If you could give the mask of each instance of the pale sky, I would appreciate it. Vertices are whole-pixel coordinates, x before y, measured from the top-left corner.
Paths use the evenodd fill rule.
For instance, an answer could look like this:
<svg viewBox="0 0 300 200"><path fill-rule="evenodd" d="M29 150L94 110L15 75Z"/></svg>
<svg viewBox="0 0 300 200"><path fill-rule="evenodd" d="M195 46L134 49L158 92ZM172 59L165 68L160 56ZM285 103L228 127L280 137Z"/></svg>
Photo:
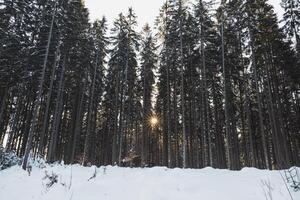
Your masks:
<svg viewBox="0 0 300 200"><path fill-rule="evenodd" d="M148 23L152 26L154 23L156 17L159 13L159 10L165 1L166 0L85 0L86 7L90 10L90 19L93 20L102 18L104 14L108 20L110 26L117 17L120 12L127 13L129 7L132 7L138 17L138 21L140 28L146 23ZM279 16L280 20L283 12L280 4L281 0L268 0L274 7Z"/></svg>
<svg viewBox="0 0 300 200"><path fill-rule="evenodd" d="M132 7L136 14L138 18L137 19L140 26L144 26L144 24L148 23L152 26L154 23L155 19L159 12L159 10L165 0L85 0L86 7L90 10L90 19L93 20L98 18L102 18L103 14L108 20L110 25L117 18L119 13L127 14L128 8Z"/></svg>

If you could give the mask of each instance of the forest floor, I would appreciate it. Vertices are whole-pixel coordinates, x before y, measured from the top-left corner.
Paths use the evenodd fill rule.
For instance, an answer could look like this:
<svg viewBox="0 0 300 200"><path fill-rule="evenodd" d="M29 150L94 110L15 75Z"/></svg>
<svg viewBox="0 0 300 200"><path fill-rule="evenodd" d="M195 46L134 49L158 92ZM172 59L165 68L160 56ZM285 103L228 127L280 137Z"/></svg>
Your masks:
<svg viewBox="0 0 300 200"><path fill-rule="evenodd" d="M240 171L219 170L210 168L200 169L170 169L158 167L152 168L136 168L102 167L98 168L94 167L84 167L77 165L68 166L64 165L46 165L42 167L33 167L30 174L26 171L22 170L20 166L15 166L7 170L0 171L0 199L3 200L69 200L179 200L285 200L300 200L300 192L295 192L289 187L292 197L290 195L281 174L284 176L284 171L276 171L260 170L252 168L245 168Z"/></svg>

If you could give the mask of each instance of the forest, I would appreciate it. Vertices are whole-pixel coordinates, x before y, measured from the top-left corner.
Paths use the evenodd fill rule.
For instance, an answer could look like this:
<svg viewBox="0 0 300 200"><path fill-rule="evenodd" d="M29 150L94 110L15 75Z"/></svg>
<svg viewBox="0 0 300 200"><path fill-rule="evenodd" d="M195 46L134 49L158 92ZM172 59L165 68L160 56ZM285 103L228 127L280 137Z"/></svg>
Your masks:
<svg viewBox="0 0 300 200"><path fill-rule="evenodd" d="M209 166L223 169L238 170L244 167L255 167L261 169L283 169L300 165L300 0L282 0L281 5L285 10L283 20L279 21L272 5L266 0L222 0L219 5L215 1L205 0L188 1L184 0L166 0L158 12L154 28L147 24L139 31L136 15L133 8L129 8L127 13L120 13L110 25L105 18L94 21L89 20L89 12L83 0L0 0L0 145L4 145L6 151L15 151L18 156L23 158L22 168L26 170L30 159L43 158L49 163L62 162L69 164L79 163L85 166L103 166L110 165L144 167L161 166L185 168L203 168Z"/></svg>

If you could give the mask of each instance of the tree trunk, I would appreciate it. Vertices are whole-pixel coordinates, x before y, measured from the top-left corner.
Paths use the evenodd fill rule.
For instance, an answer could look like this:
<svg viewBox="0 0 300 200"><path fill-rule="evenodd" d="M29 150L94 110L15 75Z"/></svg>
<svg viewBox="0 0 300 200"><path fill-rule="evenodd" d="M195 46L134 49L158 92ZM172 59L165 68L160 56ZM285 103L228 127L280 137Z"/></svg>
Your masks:
<svg viewBox="0 0 300 200"><path fill-rule="evenodd" d="M2 98L1 98L0 113L0 126L1 128L1 124L2 126L4 119L3 121L4 117L4 112L6 105L7 97L8 93L8 89L6 88L5 87L3 94ZM1 141L1 137L2 131L0 128L0 141Z"/></svg>
<svg viewBox="0 0 300 200"><path fill-rule="evenodd" d="M49 114L50 106L52 95L53 88L55 76L56 69L59 64L59 54L58 47L56 51L54 64L53 65L51 77L50 84L47 96L46 109L44 116L44 122L43 120L42 130L40 134L40 138L38 148L38 152L40 156L43 156L44 148L45 144L45 140L46 132L48 127L49 119Z"/></svg>
<svg viewBox="0 0 300 200"><path fill-rule="evenodd" d="M115 90L115 98L114 113L113 130L113 134L112 151L112 164L115 165L118 163L117 149L118 135L118 123L119 105L119 93L120 87L119 89L120 79L120 71L118 71L117 78L116 80L117 84Z"/></svg>
<svg viewBox="0 0 300 200"><path fill-rule="evenodd" d="M94 101L95 84L97 68L97 64L94 67L94 73L90 97L88 113L87 122L87 131L85 140L84 151L83 161L83 165L87 165L87 161L88 163L90 160L90 156L91 140L91 120L92 120L91 118ZM95 62L97 63L99 62Z"/></svg>
<svg viewBox="0 0 300 200"><path fill-rule="evenodd" d="M72 147L71 159L70 160L72 165L74 162L75 156L78 139L80 135L81 130L82 118L83 102L84 98L86 81L85 80L83 86L80 86L79 94L81 94L80 99L77 106L76 117L75 127L74 134L73 142Z"/></svg>
<svg viewBox="0 0 300 200"><path fill-rule="evenodd" d="M56 13L56 3L55 6L52 16L52 19L49 33L48 38L47 46L46 48L46 52L42 69L42 74L39 80L39 86L36 102L34 105L32 121L30 128L28 139L26 146L24 157L22 165L22 167L25 171L27 167L27 164L30 152L32 148L32 144L34 135L35 127L37 122L38 114L40 106L43 88L44 83L45 79L45 74L48 58L49 51L50 47L53 29L54 22Z"/></svg>
<svg viewBox="0 0 300 200"><path fill-rule="evenodd" d="M225 108L225 122L226 140L227 146L226 150L227 156L227 164L230 169L232 168L232 161L230 147L231 149L231 143L229 123L229 119L228 100L228 95L227 93L228 89L227 84L227 80L225 64L225 53L224 34L224 22L222 18L221 32L222 46L222 63L224 82L224 90Z"/></svg>
<svg viewBox="0 0 300 200"><path fill-rule="evenodd" d="M252 61L252 65L254 74L255 87L255 91L258 103L259 121L259 127L262 140L263 152L264 160L267 169L270 169L271 165L270 167L269 161L267 148L266 139L264 128L264 122L263 124L264 119L263 118L262 103L260 94L259 89L259 81L256 63L255 47L254 46L253 34L251 28L250 29L250 42L252 51L252 55L251 57Z"/></svg>
<svg viewBox="0 0 300 200"><path fill-rule="evenodd" d="M182 17L180 17L180 39L180 56L181 74L181 100L182 114L183 140L183 168L187 168L188 164L187 159L187 140L186 125L186 121L185 116L186 112L185 103L185 88L184 84L185 82L184 73L184 69L183 45L182 26ZM181 3L182 3L180 0L179 5L180 6L179 10L182 11L182 7Z"/></svg>
<svg viewBox="0 0 300 200"><path fill-rule="evenodd" d="M59 83L56 102L55 107L54 115L53 126L50 138L50 143L48 149L47 161L49 162L53 162L54 161L54 157L56 150L58 135L58 130L61 118L62 110L63 99L64 85L64 77L66 61L67 58L65 56L63 61L61 73Z"/></svg>

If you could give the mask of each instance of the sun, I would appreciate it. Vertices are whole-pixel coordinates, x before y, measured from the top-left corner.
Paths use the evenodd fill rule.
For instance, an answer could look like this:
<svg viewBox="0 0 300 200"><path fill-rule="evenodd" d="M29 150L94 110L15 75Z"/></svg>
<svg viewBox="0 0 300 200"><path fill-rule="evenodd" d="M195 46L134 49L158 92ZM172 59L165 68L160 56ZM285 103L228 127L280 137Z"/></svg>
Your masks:
<svg viewBox="0 0 300 200"><path fill-rule="evenodd" d="M149 121L151 126L154 127L158 124L159 121L157 117L155 116L151 116Z"/></svg>

